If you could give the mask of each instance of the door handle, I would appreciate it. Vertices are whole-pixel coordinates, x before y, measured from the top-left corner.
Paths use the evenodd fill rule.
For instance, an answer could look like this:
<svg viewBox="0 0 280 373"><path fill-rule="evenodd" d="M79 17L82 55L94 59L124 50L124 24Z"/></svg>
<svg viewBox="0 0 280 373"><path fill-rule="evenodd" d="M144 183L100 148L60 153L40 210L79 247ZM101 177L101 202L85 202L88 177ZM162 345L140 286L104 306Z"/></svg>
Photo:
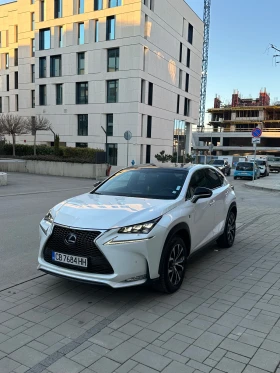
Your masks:
<svg viewBox="0 0 280 373"><path fill-rule="evenodd" d="M209 204L211 207L215 202L215 200L212 200Z"/></svg>

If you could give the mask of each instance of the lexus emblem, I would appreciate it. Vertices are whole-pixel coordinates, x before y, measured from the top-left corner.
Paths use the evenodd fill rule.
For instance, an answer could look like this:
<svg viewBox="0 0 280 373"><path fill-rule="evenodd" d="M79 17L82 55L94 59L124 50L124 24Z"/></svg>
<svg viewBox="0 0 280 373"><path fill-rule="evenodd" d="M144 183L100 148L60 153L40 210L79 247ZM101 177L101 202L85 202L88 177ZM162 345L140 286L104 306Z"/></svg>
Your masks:
<svg viewBox="0 0 280 373"><path fill-rule="evenodd" d="M73 233L69 233L69 235L68 233L65 239L65 243L68 245L73 245L75 244L77 240L77 236Z"/></svg>

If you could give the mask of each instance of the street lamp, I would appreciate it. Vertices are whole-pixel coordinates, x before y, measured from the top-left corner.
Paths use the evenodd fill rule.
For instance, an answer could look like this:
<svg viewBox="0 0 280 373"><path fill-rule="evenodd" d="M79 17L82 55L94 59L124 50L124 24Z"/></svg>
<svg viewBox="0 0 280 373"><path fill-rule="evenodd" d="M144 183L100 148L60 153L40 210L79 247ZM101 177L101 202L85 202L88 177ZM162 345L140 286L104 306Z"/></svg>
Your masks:
<svg viewBox="0 0 280 373"><path fill-rule="evenodd" d="M106 138L105 142L106 146L105 144L106 148L105 149L106 157L106 164L108 164L108 148L107 150L108 146L108 138L107 131L103 128L105 127L101 126L102 129L105 134Z"/></svg>

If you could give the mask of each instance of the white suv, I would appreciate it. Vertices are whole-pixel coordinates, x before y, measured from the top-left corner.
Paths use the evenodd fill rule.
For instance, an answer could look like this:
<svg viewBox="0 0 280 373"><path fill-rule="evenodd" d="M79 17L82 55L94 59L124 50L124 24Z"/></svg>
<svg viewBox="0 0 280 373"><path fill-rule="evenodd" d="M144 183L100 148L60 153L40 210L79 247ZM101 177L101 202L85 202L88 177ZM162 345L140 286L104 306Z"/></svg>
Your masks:
<svg viewBox="0 0 280 373"><path fill-rule="evenodd" d="M90 192L65 201L53 207L40 223L40 244L38 269L54 275L86 282L108 285L115 288L139 285L151 280L160 290L171 293L179 289L183 282L188 256L212 241L216 240L221 247L232 247L235 238L237 209L235 193L225 177L220 171L210 166L195 165L185 168L164 168L153 166L143 166L128 168L118 172Z"/></svg>

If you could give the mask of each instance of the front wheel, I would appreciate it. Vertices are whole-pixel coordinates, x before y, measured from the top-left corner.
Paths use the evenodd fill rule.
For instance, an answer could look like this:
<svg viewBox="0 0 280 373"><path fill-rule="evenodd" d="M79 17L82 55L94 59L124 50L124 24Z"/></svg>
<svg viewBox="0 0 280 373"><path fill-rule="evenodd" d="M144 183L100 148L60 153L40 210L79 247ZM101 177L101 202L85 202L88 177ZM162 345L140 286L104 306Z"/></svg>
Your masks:
<svg viewBox="0 0 280 373"><path fill-rule="evenodd" d="M236 229L236 216L235 212L231 210L228 215L225 226L223 234L218 238L217 242L218 246L222 247L223 248L230 248L233 244L235 239Z"/></svg>
<svg viewBox="0 0 280 373"><path fill-rule="evenodd" d="M168 293L174 293L180 288L183 281L186 269L188 252L186 245L182 238L179 236L175 235L168 240L164 247L161 260L160 269L160 276L159 283L155 285L157 289L163 292Z"/></svg>
<svg viewBox="0 0 280 373"><path fill-rule="evenodd" d="M236 178L238 177L234 176L234 180L238 179Z"/></svg>

